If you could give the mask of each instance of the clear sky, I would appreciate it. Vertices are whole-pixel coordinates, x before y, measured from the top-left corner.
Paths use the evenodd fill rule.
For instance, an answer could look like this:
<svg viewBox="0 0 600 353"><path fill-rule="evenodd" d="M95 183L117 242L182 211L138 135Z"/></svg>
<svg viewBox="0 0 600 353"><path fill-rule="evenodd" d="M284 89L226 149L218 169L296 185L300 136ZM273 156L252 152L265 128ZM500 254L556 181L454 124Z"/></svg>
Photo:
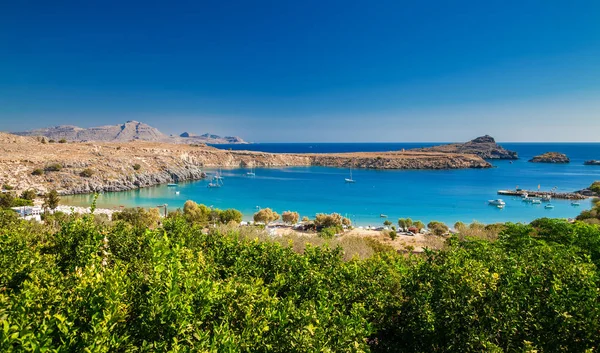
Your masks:
<svg viewBox="0 0 600 353"><path fill-rule="evenodd" d="M488 133L500 141L600 141L600 0L581 1L492 1L381 1L288 1L284 0L262 1L34 1L4 1L0 7L0 130L15 131L69 123L85 127L120 123L131 119L145 122L167 133L191 132L236 135L256 142L313 141L460 141Z"/></svg>

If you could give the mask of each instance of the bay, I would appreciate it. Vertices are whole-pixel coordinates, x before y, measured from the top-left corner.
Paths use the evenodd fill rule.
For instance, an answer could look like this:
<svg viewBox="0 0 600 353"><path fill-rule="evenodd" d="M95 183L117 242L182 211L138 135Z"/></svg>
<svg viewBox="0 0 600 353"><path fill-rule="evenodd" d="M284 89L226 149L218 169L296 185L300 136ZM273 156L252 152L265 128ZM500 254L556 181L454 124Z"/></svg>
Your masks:
<svg viewBox="0 0 600 353"><path fill-rule="evenodd" d="M124 192L101 194L97 206L110 208L129 207L153 207L166 204L170 210L182 207L186 199L218 208L237 208L249 220L260 207L269 207L280 213L286 210L298 211L302 216L314 217L316 213L338 212L350 218L357 225L379 225L385 220L379 216L383 214L394 222L400 217L408 217L425 222L436 220L452 224L457 221L468 222L477 221L485 223L504 222L528 222L541 217L571 218L591 205L590 200L583 201L579 207L572 206L569 200L553 200L554 209L545 209L543 205L527 204L516 198L504 198L507 205L503 210L488 205L488 200L498 198L496 190L513 188L534 189L540 186L542 190L572 191L586 187L596 180L600 180L600 166L583 166L585 159L600 159L600 143L503 143L504 148L518 152L520 159L513 161L490 161L495 167L490 169L442 170L438 171L376 170L353 170L354 185L343 182L349 175L348 169L318 167L256 168L254 177L248 177L245 169L223 169L224 185L219 189L207 188L208 181L182 182L176 187L159 186ZM287 153L316 153L400 150L435 145L431 143L284 143L278 144L220 145L219 148ZM538 164L526 162L533 156L549 151L566 153L571 159L571 164ZM62 198L65 204L90 205L92 195L75 195Z"/></svg>

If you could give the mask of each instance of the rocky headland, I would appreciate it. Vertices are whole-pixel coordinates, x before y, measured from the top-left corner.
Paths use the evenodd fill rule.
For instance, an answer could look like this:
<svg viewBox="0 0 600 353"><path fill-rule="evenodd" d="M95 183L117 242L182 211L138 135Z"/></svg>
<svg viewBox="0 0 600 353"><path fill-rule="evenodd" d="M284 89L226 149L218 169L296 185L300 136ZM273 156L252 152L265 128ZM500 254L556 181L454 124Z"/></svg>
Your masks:
<svg viewBox="0 0 600 353"><path fill-rule="evenodd" d="M570 163L570 160L565 154L556 152L546 152L546 153L536 156L529 160L529 162L536 163L557 163L561 164Z"/></svg>
<svg viewBox="0 0 600 353"><path fill-rule="evenodd" d="M584 162L584 165L591 165L600 166L600 160L589 160Z"/></svg>
<svg viewBox="0 0 600 353"><path fill-rule="evenodd" d="M63 125L21 132L14 132L15 135L23 136L44 137L50 140L58 141L63 139L70 142L87 142L91 141L100 142L128 142L134 140L138 140L155 142L178 143L195 144L204 143L217 144L246 143L242 138L234 136L228 136L222 137L217 135L211 134L196 135L192 133L185 132L177 136L166 135L157 129L144 123L136 121L128 121L124 124L110 125L97 127L85 128L69 125Z"/></svg>
<svg viewBox="0 0 600 353"><path fill-rule="evenodd" d="M72 194L96 192L122 191L172 182L203 179L206 175L202 170L206 168L272 167L285 166L322 166L382 169L441 169L488 168L492 166L480 157L470 154L422 152L350 153L328 154L280 154L245 151L227 151L203 145L178 144L140 141L118 143L108 142L49 143L41 138L25 137L0 133L0 184L8 184L19 190L35 189L39 194L55 188L62 194Z"/></svg>
<svg viewBox="0 0 600 353"><path fill-rule="evenodd" d="M442 145L424 148L413 149L412 151L449 153L472 154L476 155L484 159L518 159L518 155L517 152L507 150L496 143L494 138L488 135L478 137L466 143L458 143Z"/></svg>

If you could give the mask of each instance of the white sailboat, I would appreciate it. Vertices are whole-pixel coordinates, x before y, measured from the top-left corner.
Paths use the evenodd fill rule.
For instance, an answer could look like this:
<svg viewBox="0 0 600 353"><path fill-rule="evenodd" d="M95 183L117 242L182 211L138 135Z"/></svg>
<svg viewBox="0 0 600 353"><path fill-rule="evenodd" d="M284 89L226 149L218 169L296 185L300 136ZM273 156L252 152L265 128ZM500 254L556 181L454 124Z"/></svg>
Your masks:
<svg viewBox="0 0 600 353"><path fill-rule="evenodd" d="M214 179L222 180L223 179L222 175L222 171L220 167L219 170L219 171L214 177Z"/></svg>
<svg viewBox="0 0 600 353"><path fill-rule="evenodd" d="M223 184L223 183L220 177L214 176L212 180L208 185L207 187L210 188L220 188Z"/></svg>
<svg viewBox="0 0 600 353"><path fill-rule="evenodd" d="M350 176L349 178L345 178L345 182L348 183L353 183L357 182L352 178L352 167L350 167Z"/></svg>
<svg viewBox="0 0 600 353"><path fill-rule="evenodd" d="M255 174L253 166L251 166L250 169L250 171L245 174L248 176L253 176L251 177L255 176Z"/></svg>

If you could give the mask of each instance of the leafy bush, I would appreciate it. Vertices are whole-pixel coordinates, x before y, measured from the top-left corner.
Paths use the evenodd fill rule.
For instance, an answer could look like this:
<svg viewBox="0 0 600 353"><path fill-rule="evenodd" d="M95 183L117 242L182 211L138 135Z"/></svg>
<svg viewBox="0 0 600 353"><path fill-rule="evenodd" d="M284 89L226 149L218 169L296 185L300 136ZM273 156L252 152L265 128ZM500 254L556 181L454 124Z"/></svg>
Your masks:
<svg viewBox="0 0 600 353"><path fill-rule="evenodd" d="M89 178L93 176L94 172L92 169L88 168L85 169L78 174L82 177Z"/></svg>
<svg viewBox="0 0 600 353"><path fill-rule="evenodd" d="M139 171L141 169L141 165L137 163L133 165L133 169L136 171Z"/></svg>
<svg viewBox="0 0 600 353"><path fill-rule="evenodd" d="M48 172L57 172L61 170L62 169L62 165L58 163L53 163L55 164L51 164L47 166L46 165L45 171Z"/></svg>
<svg viewBox="0 0 600 353"><path fill-rule="evenodd" d="M282 218L283 222L290 224L294 224L298 223L299 220L299 216L298 212L286 211L285 210L282 214Z"/></svg>
<svg viewBox="0 0 600 353"><path fill-rule="evenodd" d="M279 214L273 211L269 208L265 208L260 210L254 214L253 218L255 222L267 224L274 221L279 219L280 218Z"/></svg>
<svg viewBox="0 0 600 353"><path fill-rule="evenodd" d="M57 142L60 143L62 144L67 142L67 140L63 138L64 139L61 139Z"/></svg>
<svg viewBox="0 0 600 353"><path fill-rule="evenodd" d="M600 195L600 181L593 182L592 185L588 188L592 191Z"/></svg>
<svg viewBox="0 0 600 353"><path fill-rule="evenodd" d="M8 184L4 184L2 187L2 189L7 190L13 190L14 188L14 187Z"/></svg>
<svg viewBox="0 0 600 353"><path fill-rule="evenodd" d="M580 222L573 224L558 220L540 220L528 225L506 225L496 241L451 238L446 249L404 258L372 238L374 256L365 260L346 258L336 238L330 241L315 237L323 246L306 245L300 253L285 244L291 239L257 241L258 233L243 235L245 229L257 232L256 227L214 228L209 232L176 212L158 229L130 227L126 222L100 223L92 216L63 216L53 225L19 221L13 213L0 213L0 309L0 351L85 351L128 352L132 351L359 352L454 352L593 351L600 346L600 300L598 263L600 228Z"/></svg>
<svg viewBox="0 0 600 353"><path fill-rule="evenodd" d="M37 168L33 170L31 174L35 176L43 175L44 174L44 170L40 168Z"/></svg>
<svg viewBox="0 0 600 353"><path fill-rule="evenodd" d="M339 227L331 226L333 227L326 227L321 229L318 233L319 237L326 239L330 239L334 237L337 234L341 232L341 228Z"/></svg>
<svg viewBox="0 0 600 353"><path fill-rule="evenodd" d="M449 230L448 226L441 222L436 221L432 221L428 223L427 227L434 235L439 236L446 234Z"/></svg>
<svg viewBox="0 0 600 353"><path fill-rule="evenodd" d="M30 189L31 190L27 190L23 191L20 197L21 198L27 200L33 200L36 198L37 194L35 191Z"/></svg>
<svg viewBox="0 0 600 353"><path fill-rule="evenodd" d="M48 140L49 143L53 143L57 142L53 139Z"/></svg>
<svg viewBox="0 0 600 353"><path fill-rule="evenodd" d="M5 208L3 209L14 207L28 206L32 206L33 204L32 200L20 198L15 197L12 193L0 193L0 208Z"/></svg>
<svg viewBox="0 0 600 353"><path fill-rule="evenodd" d="M139 228L155 228L158 224L160 220L160 214L158 208L147 209L140 207L135 208L126 208L119 212L113 213L112 218L115 221L123 221L132 225Z"/></svg>

